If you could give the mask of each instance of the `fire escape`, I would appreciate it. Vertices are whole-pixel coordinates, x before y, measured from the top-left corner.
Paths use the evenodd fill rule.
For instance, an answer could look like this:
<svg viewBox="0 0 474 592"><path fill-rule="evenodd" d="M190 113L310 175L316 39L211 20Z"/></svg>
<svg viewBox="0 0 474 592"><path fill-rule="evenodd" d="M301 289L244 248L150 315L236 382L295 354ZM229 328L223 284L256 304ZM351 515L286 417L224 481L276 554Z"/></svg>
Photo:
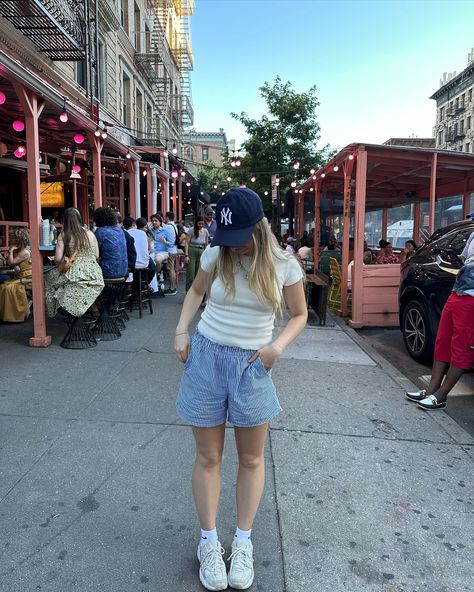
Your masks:
<svg viewBox="0 0 474 592"><path fill-rule="evenodd" d="M10 22L13 26L34 43L37 47L54 61L80 61L86 58L86 38L85 15L86 9L85 0L1 0L0 5L0 15Z"/></svg>
<svg viewBox="0 0 474 592"><path fill-rule="evenodd" d="M193 124L193 112L191 102L190 72L193 68L193 59L190 41L190 26L189 21L194 9L194 0L152 0L153 8L153 27L145 44L144 53L136 53L135 60L137 66L147 80L151 87L159 114L159 118L154 118L151 128L151 138L140 138L149 145L160 144L160 138L165 136L160 128L160 120L173 128L171 135L174 139L180 136L184 128ZM172 9L176 11L181 27L169 44L165 30L169 21L169 14Z"/></svg>

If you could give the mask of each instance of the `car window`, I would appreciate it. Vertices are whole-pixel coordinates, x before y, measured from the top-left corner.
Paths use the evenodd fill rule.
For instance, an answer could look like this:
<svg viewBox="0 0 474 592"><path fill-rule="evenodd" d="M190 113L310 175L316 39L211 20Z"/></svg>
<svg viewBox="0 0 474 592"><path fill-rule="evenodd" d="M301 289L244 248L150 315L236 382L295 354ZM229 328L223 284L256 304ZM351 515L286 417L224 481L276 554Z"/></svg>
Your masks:
<svg viewBox="0 0 474 592"><path fill-rule="evenodd" d="M460 255L464 249L466 243L473 229L467 229L467 228L455 234L447 247L458 255Z"/></svg>

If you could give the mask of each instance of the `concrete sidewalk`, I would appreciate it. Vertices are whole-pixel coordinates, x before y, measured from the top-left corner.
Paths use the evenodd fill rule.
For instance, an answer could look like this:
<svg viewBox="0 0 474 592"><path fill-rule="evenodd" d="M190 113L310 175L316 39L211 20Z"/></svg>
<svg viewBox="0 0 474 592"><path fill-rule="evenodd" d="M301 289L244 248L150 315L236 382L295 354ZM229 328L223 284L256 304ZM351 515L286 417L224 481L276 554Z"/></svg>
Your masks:
<svg viewBox="0 0 474 592"><path fill-rule="evenodd" d="M129 592L133 591L194 592L202 590L197 574L196 545L199 531L190 486L193 457L192 431L177 418L174 405L181 368L172 351L171 344L183 294L154 302L156 314L139 319L135 312L120 341L102 343L87 351L62 350L58 345L66 328L59 322L50 325L54 345L45 350L26 347L32 325L0 326L0 588L1 592ZM266 489L254 530L256 579L252 589L269 592L473 592L474 586L473 552L474 548L474 440L442 411L426 413L404 399L403 392L410 384L351 330L335 323L323 328L308 326L275 367L274 376L284 411L273 422L266 449L267 466ZM231 428L227 429L219 528L222 542L228 549L235 526L234 485L237 465Z"/></svg>

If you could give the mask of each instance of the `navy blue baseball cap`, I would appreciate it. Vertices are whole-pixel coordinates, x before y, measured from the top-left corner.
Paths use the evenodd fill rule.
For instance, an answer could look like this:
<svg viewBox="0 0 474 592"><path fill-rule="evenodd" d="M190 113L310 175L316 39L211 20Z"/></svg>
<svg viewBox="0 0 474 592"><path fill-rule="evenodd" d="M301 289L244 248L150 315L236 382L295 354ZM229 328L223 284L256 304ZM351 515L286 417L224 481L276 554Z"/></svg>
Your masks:
<svg viewBox="0 0 474 592"><path fill-rule="evenodd" d="M255 227L258 222L263 219L264 215L262 202L258 194L246 187L231 188L219 200L216 205L216 217L217 229L212 240L212 246L242 247L250 240Z"/></svg>

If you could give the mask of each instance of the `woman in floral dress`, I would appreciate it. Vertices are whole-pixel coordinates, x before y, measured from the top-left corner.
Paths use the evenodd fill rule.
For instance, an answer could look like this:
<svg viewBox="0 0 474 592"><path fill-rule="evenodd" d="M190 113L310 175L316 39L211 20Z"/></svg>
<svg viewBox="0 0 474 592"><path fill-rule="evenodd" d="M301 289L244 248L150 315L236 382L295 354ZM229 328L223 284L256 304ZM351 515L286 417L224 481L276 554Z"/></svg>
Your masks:
<svg viewBox="0 0 474 592"><path fill-rule="evenodd" d="M99 254L98 244L94 234L83 226L82 220L78 210L74 208L67 208L64 214L64 225L63 232L58 238L54 260L57 267L45 276L46 304L47 314L54 317L59 309L66 312L75 317L80 317L90 308L104 287L104 282L101 269L97 261ZM62 273L59 266L72 261L71 267Z"/></svg>

